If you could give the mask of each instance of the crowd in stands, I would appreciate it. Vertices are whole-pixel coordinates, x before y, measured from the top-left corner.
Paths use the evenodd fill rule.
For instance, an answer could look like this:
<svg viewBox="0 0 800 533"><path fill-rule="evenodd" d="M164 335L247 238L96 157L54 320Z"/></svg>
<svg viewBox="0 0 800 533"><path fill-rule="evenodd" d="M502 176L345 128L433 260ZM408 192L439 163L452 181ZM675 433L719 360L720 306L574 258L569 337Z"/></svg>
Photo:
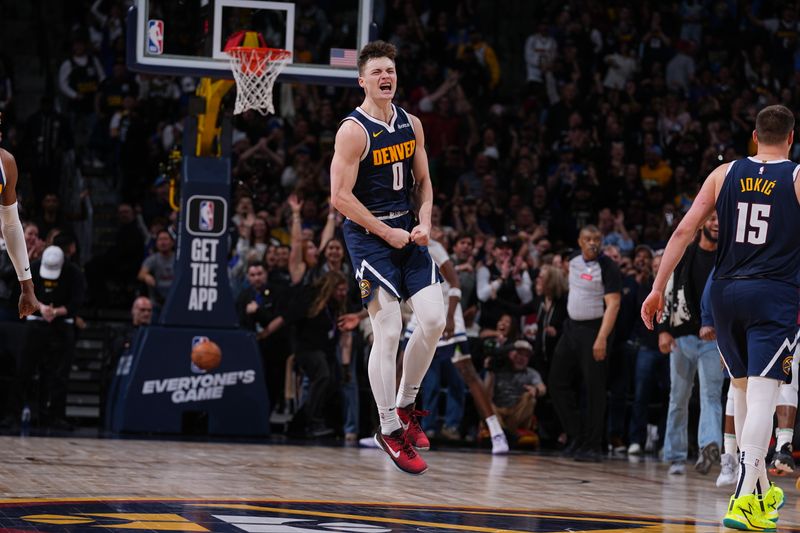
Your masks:
<svg viewBox="0 0 800 533"><path fill-rule="evenodd" d="M800 110L800 26L795 5L768 1L686 0L663 3L580 2L541 3L516 37L482 25L480 1L437 2L395 0L376 10L381 37L398 47L396 103L419 117L424 126L435 198L433 237L447 248L460 278L464 313L475 365L492 391L494 404L508 415L523 401L535 402L535 416L510 423L512 445L568 446L584 430L616 451L657 451L664 441L670 383L669 343L643 328L637 310L650 288L665 243L696 195L703 178L719 164L753 153L751 135L757 110L776 102ZM296 414L300 400L303 426L289 428L315 437L336 433L353 444L376 423L358 396L369 388L363 372L371 335L341 233L342 217L329 206L329 169L338 121L362 101L360 90L296 83L275 90L277 114L266 118L252 111L235 117L232 145L232 206L229 276L242 327L255 331L262 350L271 402L277 413ZM173 277L176 214L169 207L167 182L160 168L180 141L187 101L197 80L135 74L124 64L124 2L84 2L86 18L77 21L53 91L33 114L16 111L14 123L4 122L3 146L16 155L20 167L27 246L32 260L40 259L59 233L71 235L92 201L87 193L69 210L60 204L62 154L74 151L83 166L103 170L119 193L118 236L112 249L89 257L71 256L88 280L84 303L100 307L110 292L127 290L127 306L139 295L149 296L155 316ZM569 318L570 260L580 254L579 231L596 225L603 254L618 272L619 305L601 384L587 374L580 386L564 376L556 360L573 345L560 342ZM431 431L446 440L479 439L486 434L468 403L458 421L433 394ZM15 279L3 253L0 257L0 315L12 321ZM589 388L590 430L564 423L564 412L580 418L582 386ZM13 80L7 69L0 74L0 105L10 109ZM446 388L464 387L453 371ZM686 460L685 449L668 459ZM79 327L80 307L71 311ZM607 409L595 402L608 396Z"/></svg>

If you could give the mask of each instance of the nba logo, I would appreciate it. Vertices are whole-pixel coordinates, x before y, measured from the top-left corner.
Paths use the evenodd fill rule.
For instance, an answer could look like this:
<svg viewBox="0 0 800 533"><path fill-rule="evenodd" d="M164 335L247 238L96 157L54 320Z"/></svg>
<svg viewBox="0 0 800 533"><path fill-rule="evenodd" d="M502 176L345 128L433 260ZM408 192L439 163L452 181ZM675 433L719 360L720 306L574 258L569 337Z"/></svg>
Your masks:
<svg viewBox="0 0 800 533"><path fill-rule="evenodd" d="M194 336L191 342L192 350L198 343L209 341L209 338L206 336ZM192 361L190 356L190 371L195 374L204 374L207 372L200 368Z"/></svg>
<svg viewBox="0 0 800 533"><path fill-rule="evenodd" d="M164 24L162 20L154 19L148 20L147 47L148 53L155 55L161 55L163 51Z"/></svg>
<svg viewBox="0 0 800 533"><path fill-rule="evenodd" d="M204 200L200 202L199 213L199 229L202 231L212 231L214 227L214 205L213 201Z"/></svg>
<svg viewBox="0 0 800 533"><path fill-rule="evenodd" d="M192 348L193 348L198 344L202 342L206 342L210 339L206 336L193 336L191 344Z"/></svg>

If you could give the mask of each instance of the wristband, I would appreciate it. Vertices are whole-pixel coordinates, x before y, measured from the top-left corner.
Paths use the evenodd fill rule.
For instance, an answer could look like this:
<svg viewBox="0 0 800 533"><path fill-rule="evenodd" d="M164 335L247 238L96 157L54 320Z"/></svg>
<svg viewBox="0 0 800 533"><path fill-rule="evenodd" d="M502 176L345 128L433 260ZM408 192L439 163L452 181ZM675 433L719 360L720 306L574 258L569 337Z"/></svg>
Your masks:
<svg viewBox="0 0 800 533"><path fill-rule="evenodd" d="M460 300L462 294L460 288L450 288L447 293L448 297L455 297L459 299Z"/></svg>

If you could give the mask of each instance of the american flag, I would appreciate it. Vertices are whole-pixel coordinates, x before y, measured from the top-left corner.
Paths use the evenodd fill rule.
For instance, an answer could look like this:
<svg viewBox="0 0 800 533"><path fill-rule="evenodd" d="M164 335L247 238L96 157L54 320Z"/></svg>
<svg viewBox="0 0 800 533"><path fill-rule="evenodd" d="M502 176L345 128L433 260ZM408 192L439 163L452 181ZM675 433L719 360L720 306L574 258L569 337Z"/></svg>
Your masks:
<svg viewBox="0 0 800 533"><path fill-rule="evenodd" d="M354 49L330 48L330 66L351 67L355 67L357 64L357 51Z"/></svg>

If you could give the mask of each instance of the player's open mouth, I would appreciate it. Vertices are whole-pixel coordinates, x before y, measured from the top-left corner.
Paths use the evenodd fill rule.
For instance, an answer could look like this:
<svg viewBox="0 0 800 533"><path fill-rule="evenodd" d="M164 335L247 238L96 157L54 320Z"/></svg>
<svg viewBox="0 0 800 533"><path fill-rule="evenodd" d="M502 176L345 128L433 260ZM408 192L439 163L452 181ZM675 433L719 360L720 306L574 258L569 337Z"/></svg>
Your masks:
<svg viewBox="0 0 800 533"><path fill-rule="evenodd" d="M391 91L392 87L393 86L389 83L387 83L379 85L379 89L382 91Z"/></svg>

